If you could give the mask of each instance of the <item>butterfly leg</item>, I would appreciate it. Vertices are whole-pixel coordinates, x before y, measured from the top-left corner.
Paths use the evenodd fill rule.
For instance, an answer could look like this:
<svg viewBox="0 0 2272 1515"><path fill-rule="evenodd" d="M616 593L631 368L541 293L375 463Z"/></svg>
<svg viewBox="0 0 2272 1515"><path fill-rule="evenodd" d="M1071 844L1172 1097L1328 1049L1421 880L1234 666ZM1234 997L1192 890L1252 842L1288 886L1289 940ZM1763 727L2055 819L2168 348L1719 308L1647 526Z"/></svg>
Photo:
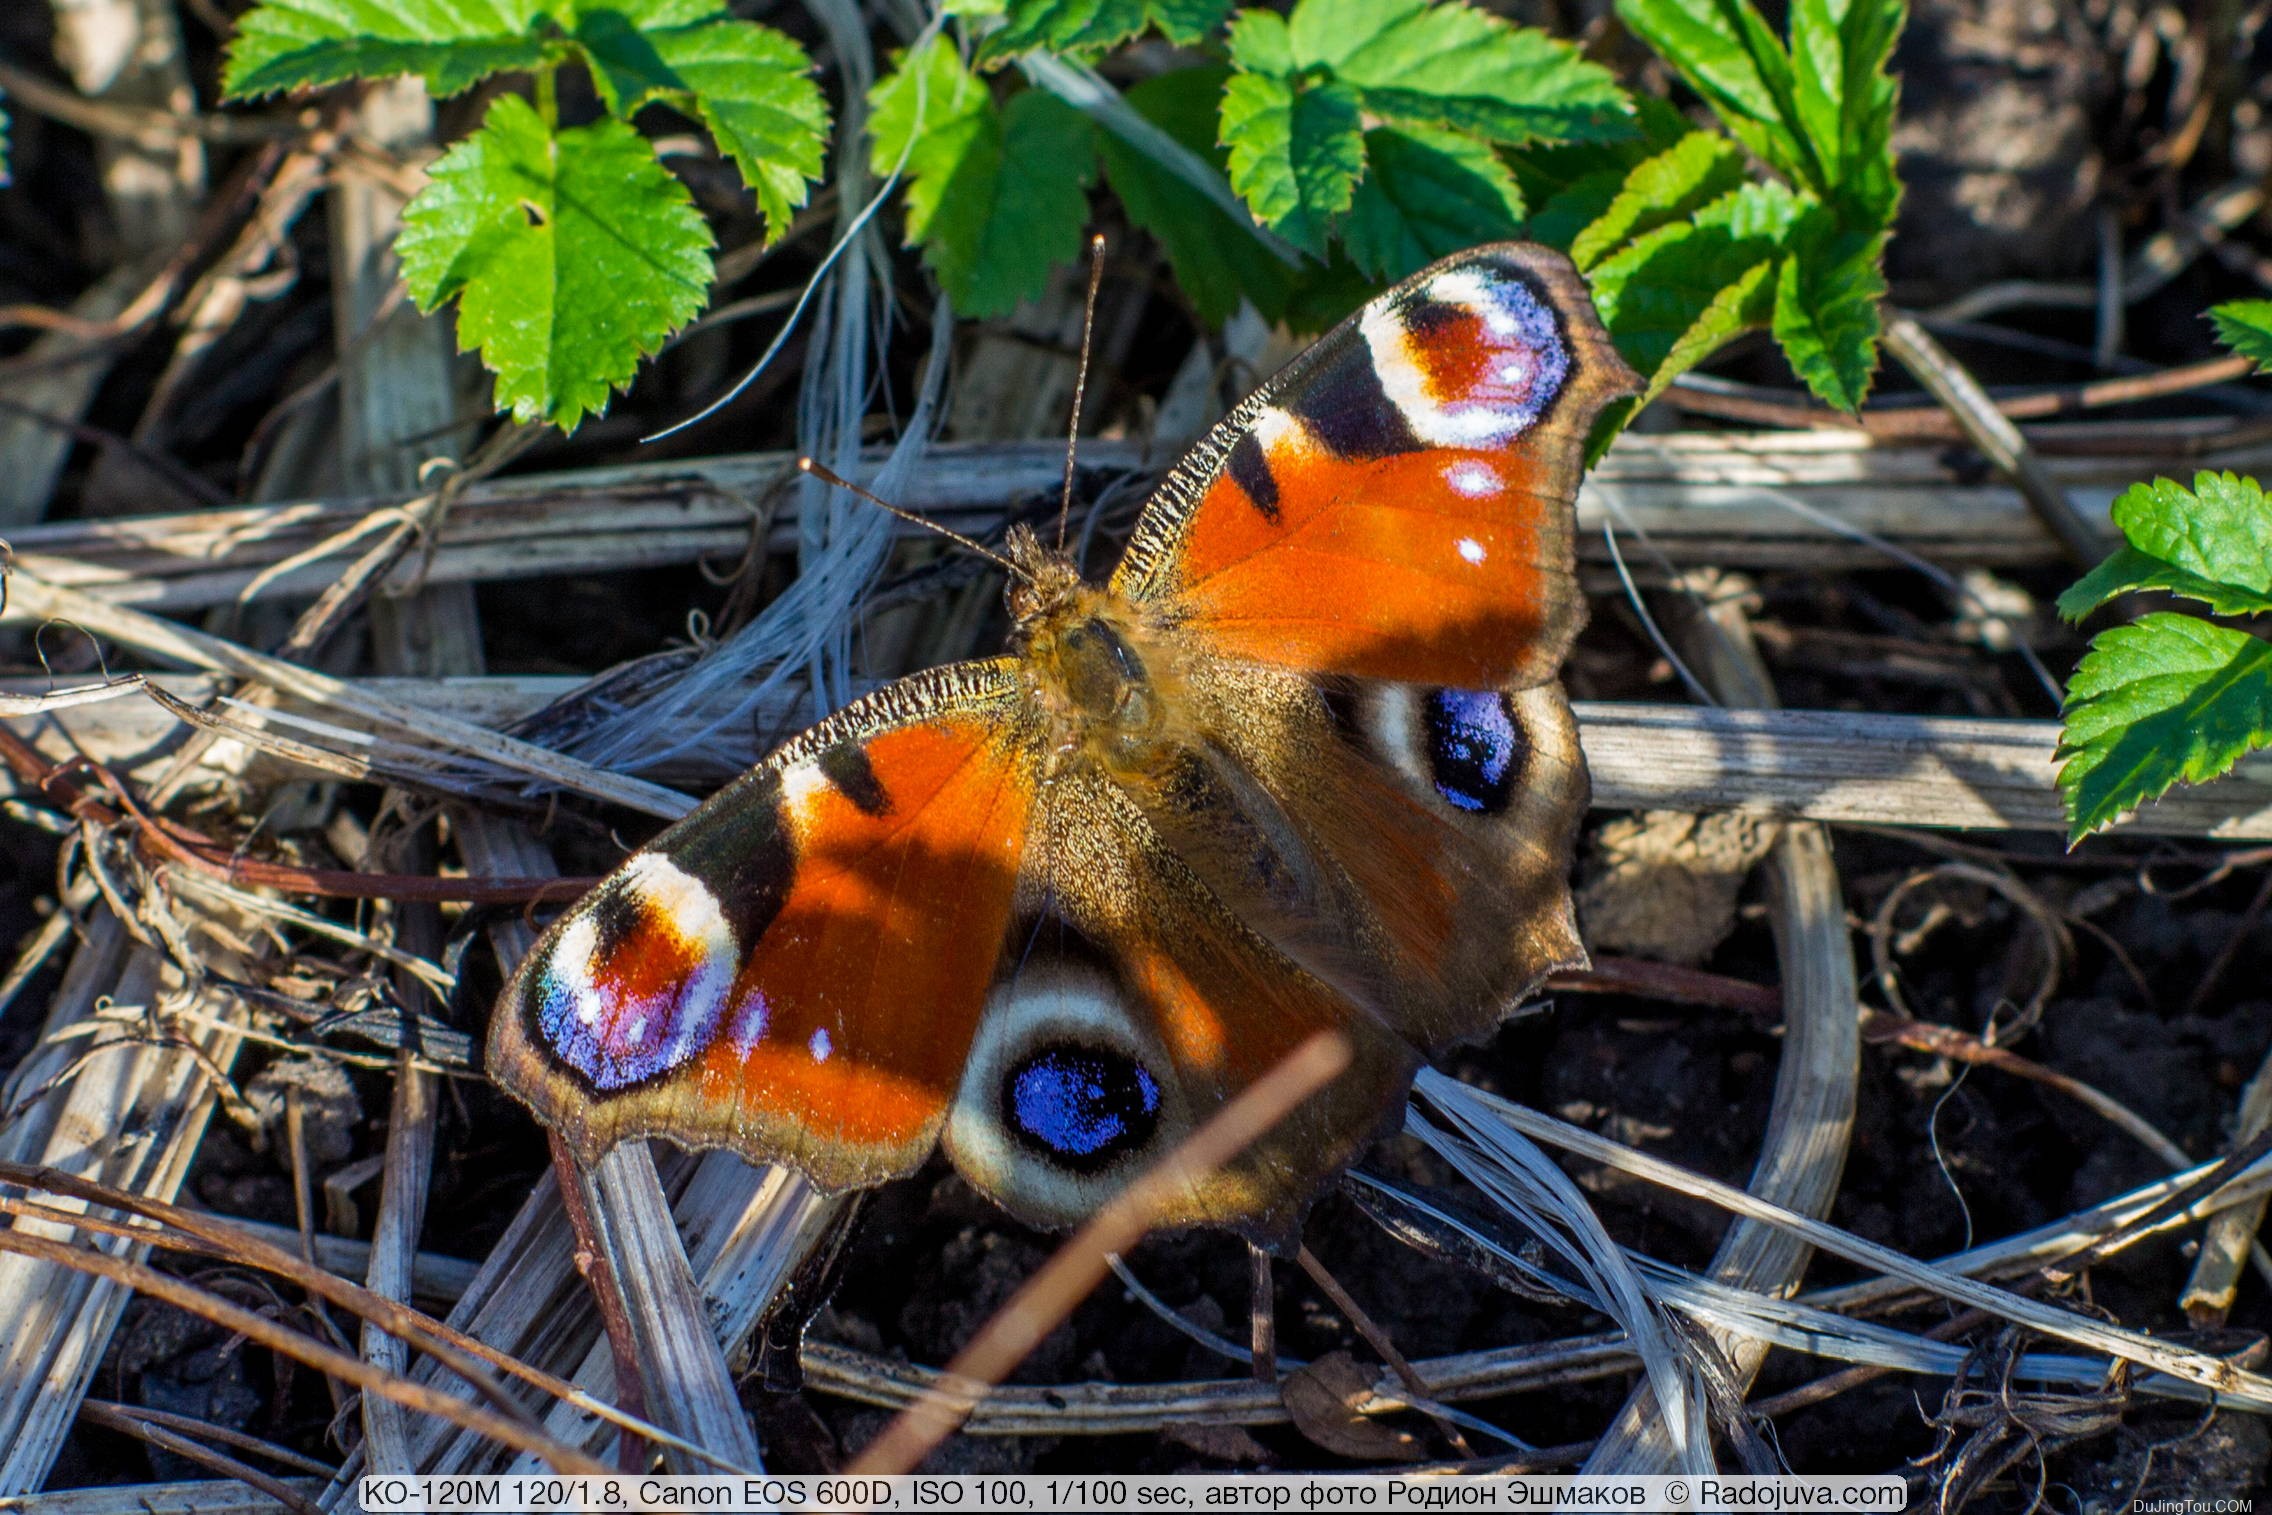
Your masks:
<svg viewBox="0 0 2272 1515"><path fill-rule="evenodd" d="M1305 1272L1397 1376L1422 1401L1432 1400L1433 1392L1384 1331L1305 1245L1298 1254L1298 1260ZM1476 1454L1458 1427L1440 1416L1430 1415L1459 1458L1471 1458Z"/></svg>
<svg viewBox="0 0 2272 1515"><path fill-rule="evenodd" d="M1270 1384L1277 1381L1274 1272L1271 1252L1249 1241L1251 1290L1250 1303L1250 1345L1252 1376L1257 1383Z"/></svg>

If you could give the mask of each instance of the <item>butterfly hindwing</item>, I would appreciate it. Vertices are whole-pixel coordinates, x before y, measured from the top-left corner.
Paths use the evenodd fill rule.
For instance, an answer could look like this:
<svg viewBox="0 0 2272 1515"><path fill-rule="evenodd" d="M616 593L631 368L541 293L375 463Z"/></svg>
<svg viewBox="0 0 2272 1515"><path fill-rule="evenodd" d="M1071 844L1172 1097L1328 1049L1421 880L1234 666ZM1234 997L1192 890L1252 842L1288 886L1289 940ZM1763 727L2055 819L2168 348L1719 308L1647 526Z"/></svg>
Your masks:
<svg viewBox="0 0 2272 1515"><path fill-rule="evenodd" d="M1128 1179L1167 1154L1220 1107L1320 1030L1338 1029L1353 1045L1353 1067L1217 1173L1184 1189L1160 1217L1161 1224L1218 1224L1263 1240L1285 1240L1323 1176L1347 1164L1381 1131L1418 1063L1413 1047L1261 937L1191 870L1123 789L1092 774L1060 774L1048 785L1036 811L1018 917L945 1133L947 1153L973 1184L1031 1223L1066 1227L1086 1218Z"/></svg>
<svg viewBox="0 0 2272 1515"><path fill-rule="evenodd" d="M590 1159L625 1137L655 1134L791 1163L828 1188L871 1183L915 1168L931 1150L958 1083L1008 926L1035 788L1036 746L1022 721L1013 667L996 661L937 669L887 687L797 738L639 851L547 931L515 975L492 1022L491 1073Z"/></svg>
<svg viewBox="0 0 2272 1515"><path fill-rule="evenodd" d="M1225 654L1299 669L1469 690L1533 684L1553 675L1584 617L1574 573L1572 506L1588 434L1602 406L1640 386L1592 316L1582 281L1565 259L1539 248L1509 244L1480 248L1430 267L1370 303L1234 409L1160 486L1111 582L1119 593L1148 602Z"/></svg>

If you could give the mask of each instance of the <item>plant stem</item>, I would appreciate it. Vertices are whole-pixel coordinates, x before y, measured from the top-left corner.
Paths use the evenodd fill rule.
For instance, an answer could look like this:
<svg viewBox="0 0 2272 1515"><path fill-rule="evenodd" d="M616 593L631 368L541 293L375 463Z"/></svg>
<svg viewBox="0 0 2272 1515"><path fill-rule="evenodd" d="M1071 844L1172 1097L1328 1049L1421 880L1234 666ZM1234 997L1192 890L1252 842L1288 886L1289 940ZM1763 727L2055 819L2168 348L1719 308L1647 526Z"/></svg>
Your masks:
<svg viewBox="0 0 2272 1515"><path fill-rule="evenodd" d="M558 122L556 66L544 66L535 73L535 104L549 135L557 132Z"/></svg>

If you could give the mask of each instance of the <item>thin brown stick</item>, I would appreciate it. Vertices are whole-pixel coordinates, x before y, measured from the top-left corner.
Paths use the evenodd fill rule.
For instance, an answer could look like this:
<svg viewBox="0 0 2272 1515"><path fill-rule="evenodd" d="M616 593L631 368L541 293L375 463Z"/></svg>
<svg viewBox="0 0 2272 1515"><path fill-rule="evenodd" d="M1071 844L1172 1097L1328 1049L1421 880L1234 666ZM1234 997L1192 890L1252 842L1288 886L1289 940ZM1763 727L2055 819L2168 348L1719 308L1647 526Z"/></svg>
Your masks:
<svg viewBox="0 0 2272 1515"><path fill-rule="evenodd" d="M349 1382L364 1392L382 1395L415 1411L435 1415L513 1450L542 1458L560 1472L607 1473L606 1466L521 1424L440 1391L372 1368L361 1360L145 1264L12 1230L0 1231L0 1249L82 1272L168 1303L314 1369Z"/></svg>
<svg viewBox="0 0 2272 1515"><path fill-rule="evenodd" d="M91 1399L80 1402L80 1419L141 1441L254 1489L296 1515L322 1515L321 1507L281 1480L156 1421L129 1412L129 1407Z"/></svg>
<svg viewBox="0 0 2272 1515"><path fill-rule="evenodd" d="M574 1262L595 1303L609 1344L614 1370L616 1399L633 1414L647 1419L646 1388L633 1324L590 1203L588 1178L572 1151L557 1133L549 1133L551 1159L564 1210L575 1238ZM639 1471L645 1456L645 1442L626 1427L620 1431L617 1453L618 1466L625 1472Z"/></svg>
<svg viewBox="0 0 2272 1515"><path fill-rule="evenodd" d="M1967 434L1944 409L1922 405L1883 405L1864 409L1858 418L1829 407L1686 386L1676 381L1664 398L1677 409L1698 415L1794 429L1862 430L1885 440L1962 440ZM2247 378L2255 369L2253 360L2235 355L2147 373L2071 386L2058 386L1992 400L1994 409L2010 420L2042 420L2085 411L2164 398Z"/></svg>
<svg viewBox="0 0 2272 1515"><path fill-rule="evenodd" d="M870 1474L910 1472L963 1421L991 1386L1001 1381L1107 1275L1109 1255L1127 1251L1180 1192L1222 1166L1346 1068L1352 1055L1345 1037L1323 1031L1305 1041L1284 1060L1229 1101L1168 1156L1129 1184L1028 1279L942 1372L932 1389L901 1413L852 1462L849 1472Z"/></svg>
<svg viewBox="0 0 2272 1515"><path fill-rule="evenodd" d="M1297 1260L1306 1273L1418 1400L1433 1401L1435 1394L1383 1328L1379 1326L1306 1245L1297 1253ZM1430 1415L1456 1454L1467 1459L1475 1454L1457 1425L1431 1410Z"/></svg>
<svg viewBox="0 0 2272 1515"><path fill-rule="evenodd" d="M1265 1249L1250 1243L1250 1365L1253 1378L1257 1383L1272 1384L1277 1381L1274 1268L1272 1255Z"/></svg>
<svg viewBox="0 0 2272 1515"><path fill-rule="evenodd" d="M502 1414L526 1418L526 1412L479 1368L487 1365L613 1424L723 1467L703 1450L584 1392L573 1384L499 1350L405 1304L300 1261L295 1255L221 1218L47 1168L0 1161L0 1183L52 1193L149 1219L165 1229L130 1226L89 1214L0 1197L0 1213L18 1214L55 1225L120 1236L138 1243L208 1256L272 1273L376 1325L434 1359L490 1401Z"/></svg>
<svg viewBox="0 0 2272 1515"><path fill-rule="evenodd" d="M329 1478L337 1471L335 1467L289 1448L234 1428L140 1405L130 1405L98 1400L88 1400L81 1403L100 1406L137 1420L253 1453L270 1461L316 1476Z"/></svg>
<svg viewBox="0 0 2272 1515"><path fill-rule="evenodd" d="M428 902L517 903L577 897L597 881L591 878L454 878L313 869L243 857L191 828L143 809L121 780L100 765L82 761L52 763L12 731L0 725L0 761L73 817L105 827L131 823L149 852L241 888L268 888L329 898L411 900ZM74 780L78 772L94 777L120 802L116 808L95 798Z"/></svg>
<svg viewBox="0 0 2272 1515"><path fill-rule="evenodd" d="M1938 399L1966 436L2018 489L2044 525L2079 569L2094 566L2107 550L2106 533L2078 512L2063 488L2048 471L2012 422L1996 409L1971 373L1953 358L1913 317L1889 309L1884 330L1885 348Z"/></svg>

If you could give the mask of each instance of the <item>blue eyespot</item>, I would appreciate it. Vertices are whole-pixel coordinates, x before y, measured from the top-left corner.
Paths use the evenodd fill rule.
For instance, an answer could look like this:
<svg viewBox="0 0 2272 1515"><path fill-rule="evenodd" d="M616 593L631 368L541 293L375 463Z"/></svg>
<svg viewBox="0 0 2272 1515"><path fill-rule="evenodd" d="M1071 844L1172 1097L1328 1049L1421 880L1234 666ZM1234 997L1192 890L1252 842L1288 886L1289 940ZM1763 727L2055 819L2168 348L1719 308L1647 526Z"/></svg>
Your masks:
<svg viewBox="0 0 2272 1515"><path fill-rule="evenodd" d="M1503 693L1496 692L1447 689L1432 690L1423 701L1428 760L1435 789L1455 808L1473 813L1497 813L1506 809L1523 765L1525 741Z"/></svg>
<svg viewBox="0 0 2272 1515"><path fill-rule="evenodd" d="M1160 1086L1149 1070L1115 1050L1067 1043L1046 1046L1028 1055L1010 1071L1003 1090L1003 1121L1017 1140L1060 1166L1078 1172L1092 1172L1148 1145L1159 1124Z"/></svg>

